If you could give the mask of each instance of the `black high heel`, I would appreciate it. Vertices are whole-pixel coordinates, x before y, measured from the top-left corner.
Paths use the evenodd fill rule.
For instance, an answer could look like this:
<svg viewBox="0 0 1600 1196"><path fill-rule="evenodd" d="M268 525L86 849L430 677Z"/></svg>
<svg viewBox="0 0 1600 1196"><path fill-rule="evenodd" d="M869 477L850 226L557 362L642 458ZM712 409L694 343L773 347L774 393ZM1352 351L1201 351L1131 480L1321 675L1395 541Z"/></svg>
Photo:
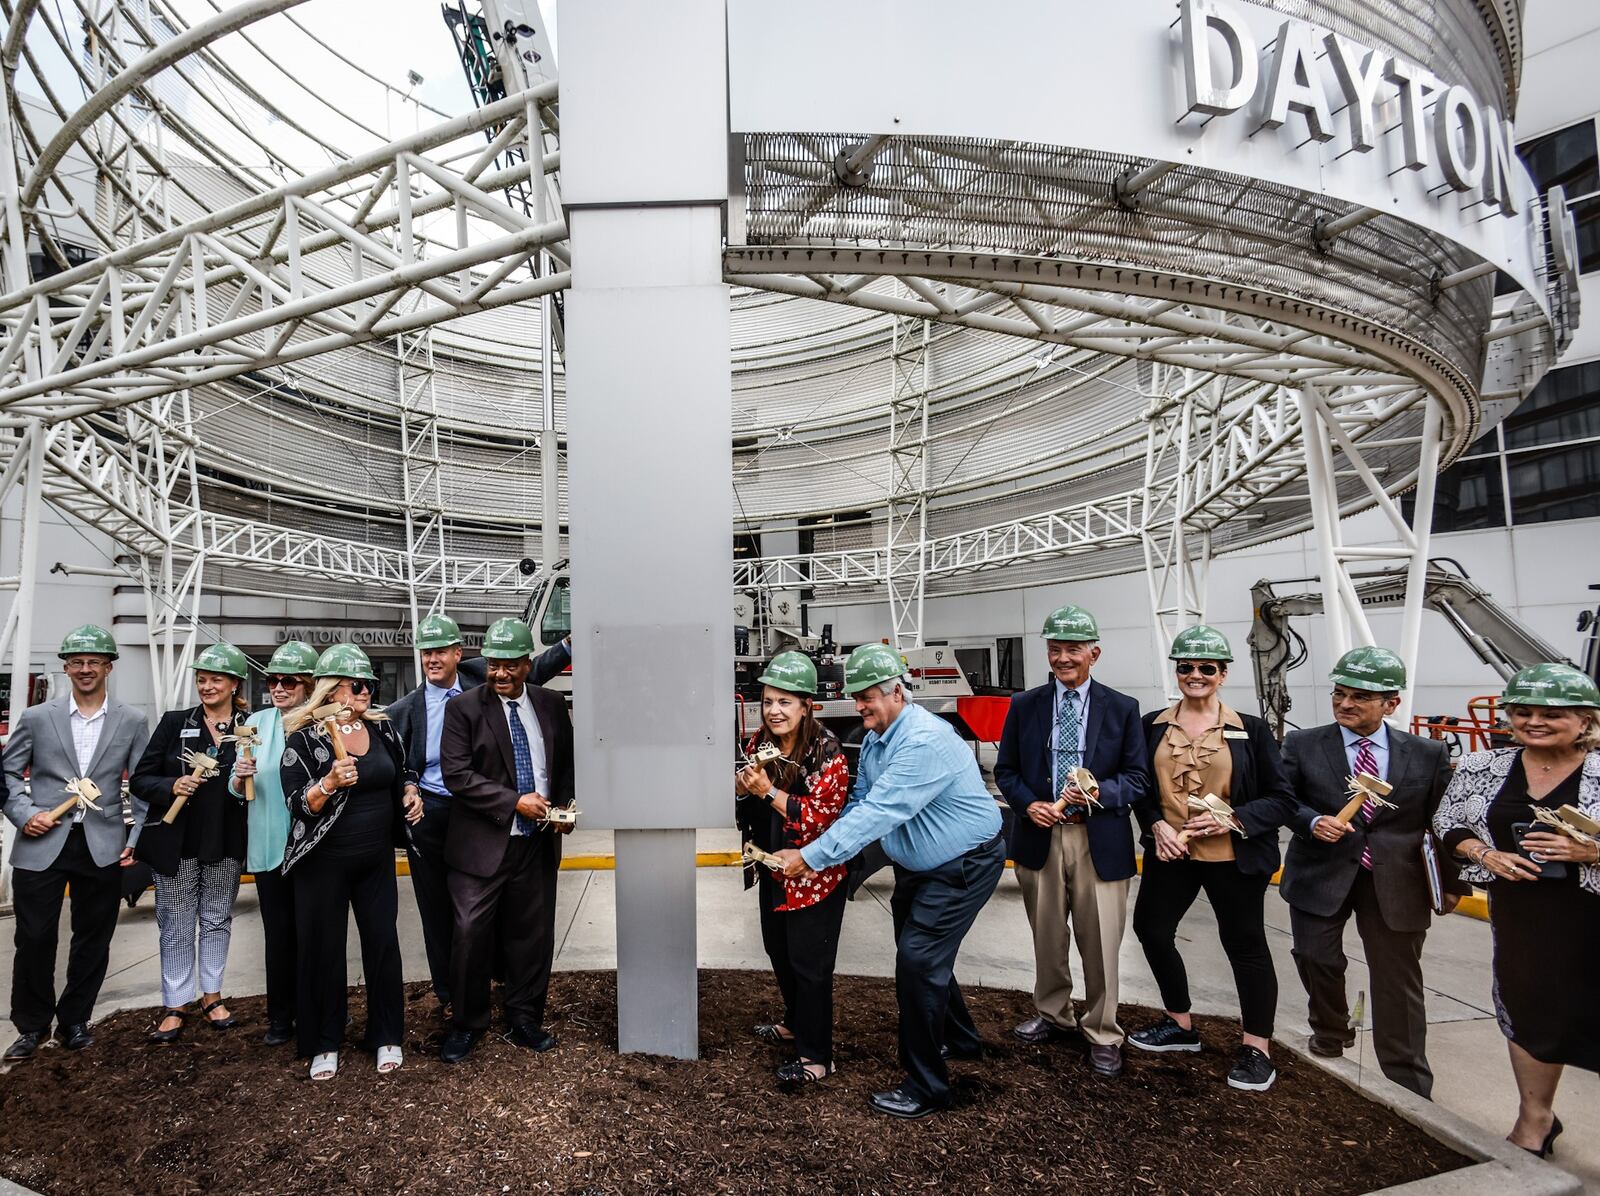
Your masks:
<svg viewBox="0 0 1600 1196"><path fill-rule="evenodd" d="M234 1016L230 1014L222 1019L215 1019L210 1016L211 1012L225 1005L225 999L221 997L208 1004L202 1005L201 1012L207 1024L215 1031L221 1032L231 1029L237 1024Z"/></svg>
<svg viewBox="0 0 1600 1196"><path fill-rule="evenodd" d="M772 1046L786 1046L793 1043L794 1039L792 1035L784 1035L778 1032L777 1025L764 1023L755 1025L752 1029L753 1035L762 1042Z"/></svg>
<svg viewBox="0 0 1600 1196"><path fill-rule="evenodd" d="M181 1036L184 1021L186 1017L186 1011L182 1009L167 1008L161 1021L171 1017L176 1017L180 1023L176 1026L169 1030L162 1030L158 1028L148 1033L148 1041L154 1044L163 1045L169 1045L178 1041Z"/></svg>
<svg viewBox="0 0 1600 1196"><path fill-rule="evenodd" d="M776 1077L783 1083L800 1085L819 1082L834 1074L836 1066L832 1063L823 1064L819 1061L810 1061L797 1059L776 1069ZM809 1069L813 1066L820 1066L824 1068L823 1074L819 1075Z"/></svg>
<svg viewBox="0 0 1600 1196"><path fill-rule="evenodd" d="M1560 1120L1559 1116L1554 1116L1551 1127L1539 1149L1522 1147L1525 1151L1542 1159L1547 1158L1552 1154L1555 1140L1563 1132L1564 1127Z"/></svg>

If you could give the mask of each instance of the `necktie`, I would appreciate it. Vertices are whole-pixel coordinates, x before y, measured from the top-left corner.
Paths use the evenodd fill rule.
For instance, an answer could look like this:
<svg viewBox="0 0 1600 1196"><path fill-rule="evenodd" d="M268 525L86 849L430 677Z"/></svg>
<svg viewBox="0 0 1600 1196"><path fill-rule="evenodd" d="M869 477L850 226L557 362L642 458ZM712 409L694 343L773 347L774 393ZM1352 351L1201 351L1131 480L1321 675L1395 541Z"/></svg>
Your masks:
<svg viewBox="0 0 1600 1196"><path fill-rule="evenodd" d="M1058 798L1068 781L1071 771L1079 765L1080 716L1078 706L1079 695L1076 690L1068 689L1058 707L1056 720L1055 781L1055 794Z"/></svg>
<svg viewBox="0 0 1600 1196"><path fill-rule="evenodd" d="M1375 777L1378 776L1378 767L1371 740L1367 738L1359 738L1356 744L1357 749L1354 764L1357 773L1364 773ZM1370 824L1375 816L1377 808L1369 797L1360 808L1360 816L1365 823ZM1360 865L1369 872L1374 868L1369 843L1363 843Z"/></svg>
<svg viewBox="0 0 1600 1196"><path fill-rule="evenodd" d="M529 739L521 718L518 701L508 701L507 706L510 716L508 720L512 740L518 795L534 792L536 781ZM517 812L514 816L516 833L524 835L532 834L534 830L534 821Z"/></svg>

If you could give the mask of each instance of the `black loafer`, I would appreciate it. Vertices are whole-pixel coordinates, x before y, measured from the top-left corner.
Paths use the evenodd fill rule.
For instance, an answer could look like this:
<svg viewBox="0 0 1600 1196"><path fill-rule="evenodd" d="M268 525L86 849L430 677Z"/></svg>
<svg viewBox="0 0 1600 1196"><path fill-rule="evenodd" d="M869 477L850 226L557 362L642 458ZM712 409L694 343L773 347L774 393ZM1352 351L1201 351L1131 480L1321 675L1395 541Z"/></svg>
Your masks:
<svg viewBox="0 0 1600 1196"><path fill-rule="evenodd" d="M60 1027L59 1038L63 1046L70 1050L81 1050L93 1045L95 1040L88 1024L83 1022L68 1026Z"/></svg>
<svg viewBox="0 0 1600 1196"><path fill-rule="evenodd" d="M284 1045L293 1040L295 1036L295 1026L293 1022L271 1022L262 1040L265 1045L272 1047Z"/></svg>
<svg viewBox="0 0 1600 1196"><path fill-rule="evenodd" d="M484 1031L467 1031L452 1029L443 1040L440 1051L440 1059L446 1063L458 1063L465 1060L483 1036Z"/></svg>
<svg viewBox="0 0 1600 1196"><path fill-rule="evenodd" d="M1330 1035L1312 1035L1309 1042L1309 1050L1314 1055L1325 1058L1338 1058L1342 1056L1344 1051L1353 1045L1353 1041L1347 1041Z"/></svg>
<svg viewBox="0 0 1600 1196"><path fill-rule="evenodd" d="M892 1091L874 1093L869 1096L869 1104L874 1111L902 1119L919 1119L940 1111L941 1107L924 1101L901 1088Z"/></svg>
<svg viewBox="0 0 1600 1196"><path fill-rule="evenodd" d="M948 1061L972 1061L981 1060L984 1056L984 1049L981 1043L973 1047L953 1050L947 1045L941 1045L940 1050L941 1057Z"/></svg>
<svg viewBox="0 0 1600 1196"><path fill-rule="evenodd" d="M1113 1044L1102 1045L1096 1044L1089 1047L1087 1059L1090 1067L1098 1075L1108 1077L1120 1075L1123 1070L1123 1055L1120 1046Z"/></svg>
<svg viewBox="0 0 1600 1196"><path fill-rule="evenodd" d="M522 1024L511 1028L508 1037L515 1045L541 1053L549 1051L558 1044L555 1036L541 1027L533 1024Z"/></svg>
<svg viewBox="0 0 1600 1196"><path fill-rule="evenodd" d="M3 1056L3 1061L12 1062L30 1059L46 1039L47 1031L22 1033L6 1050Z"/></svg>

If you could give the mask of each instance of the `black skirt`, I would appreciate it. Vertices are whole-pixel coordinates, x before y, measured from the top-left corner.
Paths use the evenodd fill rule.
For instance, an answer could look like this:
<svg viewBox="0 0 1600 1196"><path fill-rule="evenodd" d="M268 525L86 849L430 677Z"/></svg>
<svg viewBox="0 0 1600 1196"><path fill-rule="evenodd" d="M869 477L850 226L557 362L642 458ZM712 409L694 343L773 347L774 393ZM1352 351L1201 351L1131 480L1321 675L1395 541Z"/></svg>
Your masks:
<svg viewBox="0 0 1600 1196"><path fill-rule="evenodd" d="M1494 956L1493 971L1496 1014L1503 1033L1536 1060L1600 1072L1600 1037L1593 1028L1600 1001L1600 898L1579 887L1579 865L1569 864L1566 878L1514 882L1497 879L1488 886ZM1487 824L1496 850L1521 854L1511 830L1516 823L1533 822L1533 806L1555 807L1578 804L1581 767L1542 798L1530 799L1521 754L1488 811Z"/></svg>

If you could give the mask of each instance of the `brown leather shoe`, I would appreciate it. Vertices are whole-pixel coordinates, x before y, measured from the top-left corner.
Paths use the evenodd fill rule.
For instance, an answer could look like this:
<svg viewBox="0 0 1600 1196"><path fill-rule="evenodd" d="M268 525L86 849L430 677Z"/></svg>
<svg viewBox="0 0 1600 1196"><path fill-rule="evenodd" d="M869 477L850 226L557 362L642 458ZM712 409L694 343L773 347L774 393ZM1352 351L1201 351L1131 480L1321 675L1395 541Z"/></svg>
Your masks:
<svg viewBox="0 0 1600 1196"><path fill-rule="evenodd" d="M1012 1033L1015 1038L1026 1043L1035 1044L1068 1038L1077 1033L1075 1029L1065 1030L1051 1022L1040 1014L1013 1027Z"/></svg>
<svg viewBox="0 0 1600 1196"><path fill-rule="evenodd" d="M1113 1077L1119 1075L1123 1069L1122 1049L1117 1045L1090 1045L1088 1053L1088 1061L1094 1072L1100 1076Z"/></svg>

